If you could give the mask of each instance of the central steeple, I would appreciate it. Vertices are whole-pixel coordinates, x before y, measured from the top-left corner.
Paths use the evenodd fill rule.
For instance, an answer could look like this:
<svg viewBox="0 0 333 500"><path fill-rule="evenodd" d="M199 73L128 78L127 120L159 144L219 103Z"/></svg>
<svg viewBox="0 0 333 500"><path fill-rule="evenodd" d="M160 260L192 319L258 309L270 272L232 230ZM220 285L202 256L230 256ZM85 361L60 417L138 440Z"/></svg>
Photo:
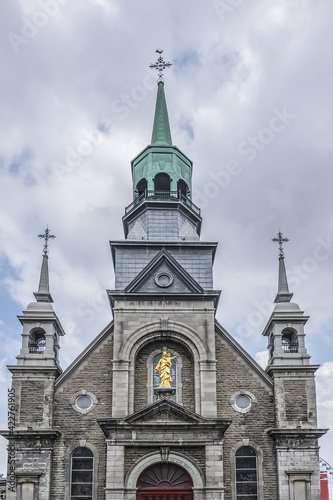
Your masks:
<svg viewBox="0 0 333 500"><path fill-rule="evenodd" d="M200 209L194 205L191 198L192 190L192 161L176 146L172 142L169 119L165 95L164 83L161 71L172 64L165 63L160 55L156 64L149 66L159 70L160 74L157 82L157 92L152 133L151 143L132 160L131 165L133 184L133 202L126 208L123 220L126 238L137 240L199 240L200 235L201 221Z"/></svg>
<svg viewBox="0 0 333 500"><path fill-rule="evenodd" d="M164 90L164 84L162 81L158 81L158 86L156 102L152 136L151 143L152 146L172 146L172 142L169 121L167 108Z"/></svg>

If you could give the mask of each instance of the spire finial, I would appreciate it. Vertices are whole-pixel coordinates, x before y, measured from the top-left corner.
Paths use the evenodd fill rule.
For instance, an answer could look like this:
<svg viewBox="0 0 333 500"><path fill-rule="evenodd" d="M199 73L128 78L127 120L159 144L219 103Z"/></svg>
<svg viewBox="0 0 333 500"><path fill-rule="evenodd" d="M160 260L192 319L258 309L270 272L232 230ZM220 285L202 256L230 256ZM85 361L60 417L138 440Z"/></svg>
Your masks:
<svg viewBox="0 0 333 500"><path fill-rule="evenodd" d="M45 229L44 234L39 234L38 237L45 240L44 244L43 253L44 256L47 256L48 252L48 240L56 238L56 236L50 234L50 231L47 224L47 228Z"/></svg>
<svg viewBox="0 0 333 500"><path fill-rule="evenodd" d="M283 242L287 242L290 240L287 238L283 238L283 233L279 230L278 234L277 232L278 238L273 238L272 241L274 242L278 242L279 244L279 259L284 258L283 243Z"/></svg>
<svg viewBox="0 0 333 500"><path fill-rule="evenodd" d="M158 72L158 81L163 81L163 71L167 68L173 65L171 64L173 63L165 62L161 54L163 53L163 50L156 49L158 50L154 51L159 54L159 56L157 62L153 64L150 64L149 68L156 69Z"/></svg>

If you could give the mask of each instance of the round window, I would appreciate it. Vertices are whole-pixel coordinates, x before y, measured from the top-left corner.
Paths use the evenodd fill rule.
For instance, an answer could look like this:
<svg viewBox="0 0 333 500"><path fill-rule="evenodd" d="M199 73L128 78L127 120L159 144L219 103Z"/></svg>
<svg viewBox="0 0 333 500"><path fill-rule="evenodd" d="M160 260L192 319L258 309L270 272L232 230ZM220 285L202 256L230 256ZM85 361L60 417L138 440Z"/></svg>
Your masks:
<svg viewBox="0 0 333 500"><path fill-rule="evenodd" d="M75 402L77 407L82 410L86 410L90 408L92 406L93 402L91 397L87 395L81 395L77 397Z"/></svg>
<svg viewBox="0 0 333 500"><path fill-rule="evenodd" d="M248 395L242 394L235 398L235 403L238 408L242 409L246 409L250 407L251 405L251 399Z"/></svg>
<svg viewBox="0 0 333 500"><path fill-rule="evenodd" d="M169 287L173 282L173 276L170 274L166 272L161 272L155 276L155 280L156 284L160 287Z"/></svg>

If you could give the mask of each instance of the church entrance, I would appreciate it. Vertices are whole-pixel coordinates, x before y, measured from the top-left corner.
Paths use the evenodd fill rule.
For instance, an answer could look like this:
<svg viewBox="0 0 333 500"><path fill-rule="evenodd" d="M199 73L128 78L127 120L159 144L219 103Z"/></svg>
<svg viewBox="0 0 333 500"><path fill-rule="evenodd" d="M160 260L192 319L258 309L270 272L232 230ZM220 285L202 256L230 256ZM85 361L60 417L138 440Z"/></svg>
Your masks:
<svg viewBox="0 0 333 500"><path fill-rule="evenodd" d="M157 463L144 470L137 481L137 500L193 500L193 492L192 488L193 484L191 477L183 468L173 463Z"/></svg>

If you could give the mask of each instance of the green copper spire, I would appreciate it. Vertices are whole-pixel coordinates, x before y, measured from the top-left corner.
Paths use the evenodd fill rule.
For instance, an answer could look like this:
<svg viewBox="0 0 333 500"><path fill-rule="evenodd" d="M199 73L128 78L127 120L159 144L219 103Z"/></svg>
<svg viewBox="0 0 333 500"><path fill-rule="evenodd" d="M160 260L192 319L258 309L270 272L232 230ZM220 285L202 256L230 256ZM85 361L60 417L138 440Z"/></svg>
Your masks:
<svg viewBox="0 0 333 500"><path fill-rule="evenodd" d="M159 81L156 102L153 129L151 143L152 146L171 146L172 142L167 108L164 90L164 83L161 81Z"/></svg>
<svg viewBox="0 0 333 500"><path fill-rule="evenodd" d="M172 145L172 141L167 108L164 90L163 73L164 69L170 67L171 63L164 61L161 55L163 51L157 50L159 57L156 63L150 65L150 69L156 69L159 74L157 85L157 93L151 143L133 159L131 163L133 182L133 195L134 199L155 196L162 196L166 199L180 199L183 197L191 201L192 182L192 161L174 145Z"/></svg>

